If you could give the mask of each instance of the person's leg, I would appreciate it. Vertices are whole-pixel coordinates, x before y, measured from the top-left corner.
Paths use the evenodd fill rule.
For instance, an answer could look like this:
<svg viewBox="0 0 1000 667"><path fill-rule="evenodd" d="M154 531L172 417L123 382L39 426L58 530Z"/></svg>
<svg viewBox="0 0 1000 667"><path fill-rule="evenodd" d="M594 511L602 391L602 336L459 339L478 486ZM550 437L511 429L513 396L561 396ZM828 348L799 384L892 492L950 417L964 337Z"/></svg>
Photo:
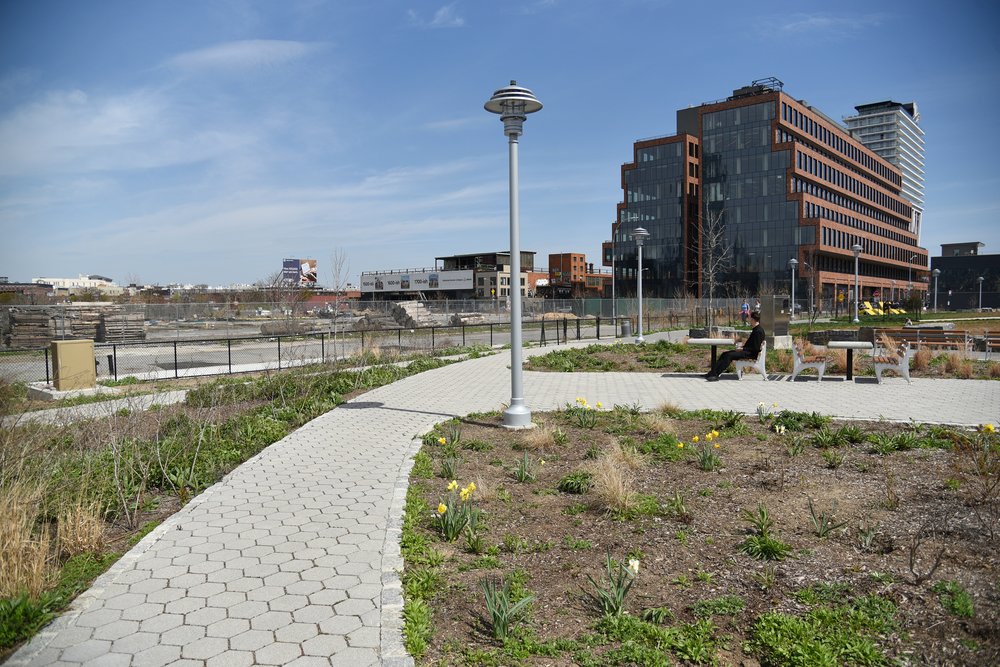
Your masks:
<svg viewBox="0 0 1000 667"><path fill-rule="evenodd" d="M707 375L707 377L718 377L721 373L725 371L734 360L747 358L748 355L742 350L731 350L724 353L718 358L717 362Z"/></svg>

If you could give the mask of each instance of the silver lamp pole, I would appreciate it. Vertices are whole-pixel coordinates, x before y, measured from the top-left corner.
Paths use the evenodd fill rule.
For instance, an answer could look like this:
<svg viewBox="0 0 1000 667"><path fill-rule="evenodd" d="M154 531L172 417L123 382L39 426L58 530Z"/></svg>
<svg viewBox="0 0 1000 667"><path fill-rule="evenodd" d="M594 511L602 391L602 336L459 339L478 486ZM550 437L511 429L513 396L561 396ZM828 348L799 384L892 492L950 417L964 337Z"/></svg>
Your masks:
<svg viewBox="0 0 1000 667"><path fill-rule="evenodd" d="M795 272L798 262L794 257L788 261L791 268L791 292L790 315L790 319L794 321L795 313Z"/></svg>
<svg viewBox="0 0 1000 667"><path fill-rule="evenodd" d="M855 260L855 288L854 311L853 323L859 323L858 309L860 296L859 287L859 258L862 247L858 244L853 244L852 249Z"/></svg>
<svg viewBox="0 0 1000 667"><path fill-rule="evenodd" d="M938 289L938 278L941 272L940 269L935 268L932 272L934 279L934 312L937 313L938 311L937 301Z"/></svg>
<svg viewBox="0 0 1000 667"><path fill-rule="evenodd" d="M529 113L537 112L542 106L529 89L518 86L512 79L509 86L496 90L484 107L487 111L498 114L504 125L504 133L508 137L509 153L509 211L510 223L511 323L511 398L509 407L503 413L503 426L510 428L519 429L532 427L531 414L524 402L523 391L522 347L522 320L521 311L518 176L518 139L523 130L523 123Z"/></svg>
<svg viewBox="0 0 1000 667"><path fill-rule="evenodd" d="M612 227L612 309L613 327L615 331L615 337L617 337L617 321L616 298L616 277L615 273L616 237L615 224Z"/></svg>
<svg viewBox="0 0 1000 667"><path fill-rule="evenodd" d="M984 280L984 276L978 276L977 280L979 284L979 309L978 307L979 312L982 312L982 285Z"/></svg>
<svg viewBox="0 0 1000 667"><path fill-rule="evenodd" d="M638 252L638 277L637 281L638 299L638 329L635 343L644 343L643 332L643 318L642 295L642 249L645 241L650 235L648 231L641 227L637 227L633 232L633 237L636 241Z"/></svg>

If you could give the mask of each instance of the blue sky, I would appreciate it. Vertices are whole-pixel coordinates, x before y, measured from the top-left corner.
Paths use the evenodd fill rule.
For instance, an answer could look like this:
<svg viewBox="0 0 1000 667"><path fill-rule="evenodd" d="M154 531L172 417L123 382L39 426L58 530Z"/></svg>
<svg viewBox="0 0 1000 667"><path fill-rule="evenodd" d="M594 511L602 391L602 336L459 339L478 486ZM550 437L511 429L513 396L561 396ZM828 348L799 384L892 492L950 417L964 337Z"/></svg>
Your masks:
<svg viewBox="0 0 1000 667"><path fill-rule="evenodd" d="M225 284L257 281L280 268L282 257L317 258L321 283L332 283L331 257L342 254L352 283L363 270L432 267L435 256L505 249L508 245L507 150L499 118L483 110L483 102L512 78L532 89L546 107L528 119L520 146L522 249L537 251L540 266L549 252L584 252L595 264L621 196L620 169L636 139L675 133L675 110L724 97L754 79L776 76L790 94L839 119L861 103L890 99L917 102L928 142L924 245L935 256L942 242L982 240L985 252L1000 253L1000 134L997 130L1000 14L983 2L688 2L657 0L454 0L258 0L9 0L0 6L0 273L13 280L95 273L126 281Z"/></svg>

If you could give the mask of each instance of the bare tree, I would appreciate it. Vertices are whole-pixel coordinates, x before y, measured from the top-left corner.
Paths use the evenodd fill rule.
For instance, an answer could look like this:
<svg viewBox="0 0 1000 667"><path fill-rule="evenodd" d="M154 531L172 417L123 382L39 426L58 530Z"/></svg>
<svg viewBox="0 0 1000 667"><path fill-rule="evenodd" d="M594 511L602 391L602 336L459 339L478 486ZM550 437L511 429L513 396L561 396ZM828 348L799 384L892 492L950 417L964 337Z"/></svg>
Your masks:
<svg viewBox="0 0 1000 667"><path fill-rule="evenodd" d="M339 247L335 247L332 252L330 258L332 276L331 285L335 295L335 299L332 326L334 359L337 360L338 330L338 317L341 303L347 298L345 292L349 282L350 265L345 251Z"/></svg>
<svg viewBox="0 0 1000 667"><path fill-rule="evenodd" d="M267 295L272 305L272 317L274 309L279 310L284 322L277 327L262 327L262 331L266 328L275 330L264 333L291 333L294 328L293 323L294 318L299 315L303 304L308 295L307 291L300 288L297 282L288 281L283 276L283 272L279 270L271 273L255 283L256 287Z"/></svg>
<svg viewBox="0 0 1000 667"><path fill-rule="evenodd" d="M701 219L701 237L700 241L701 259L701 281L707 288L709 303L709 328L714 327L714 294L721 277L732 268L733 252L733 246L726 233L725 212L724 207L716 210L706 210L706 214Z"/></svg>

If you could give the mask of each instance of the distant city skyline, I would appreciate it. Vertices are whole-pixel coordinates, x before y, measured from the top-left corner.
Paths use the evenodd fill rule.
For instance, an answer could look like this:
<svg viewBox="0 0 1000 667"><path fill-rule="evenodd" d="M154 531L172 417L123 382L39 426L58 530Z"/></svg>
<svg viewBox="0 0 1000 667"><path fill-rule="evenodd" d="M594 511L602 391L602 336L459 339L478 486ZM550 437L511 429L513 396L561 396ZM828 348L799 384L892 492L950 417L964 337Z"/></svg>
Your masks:
<svg viewBox="0 0 1000 667"><path fill-rule="evenodd" d="M151 284L251 284L279 270L284 257L317 259L320 284L331 285L335 254L346 257L346 280L356 285L361 271L433 266L435 256L507 249L507 152L501 124L482 104L511 79L533 90L545 107L527 120L520 145L521 247L539 254L579 252L597 265L621 196L620 170L636 139L676 133L674 110L706 102L763 77L776 76L789 94L842 121L857 105L889 99L918 103L926 142L926 180L921 244L935 257L942 243L982 241L985 253L1000 252L1000 176L993 163L1000 146L993 122L998 104L997 10L977 3L850 2L805 12L801 3L725 1L706 7L655 0L526 0L500 4L459 1L411 3L388 0L373 3L213 1L71 3L42 0L0 6L0 274L20 283L36 277L99 274Z"/></svg>

